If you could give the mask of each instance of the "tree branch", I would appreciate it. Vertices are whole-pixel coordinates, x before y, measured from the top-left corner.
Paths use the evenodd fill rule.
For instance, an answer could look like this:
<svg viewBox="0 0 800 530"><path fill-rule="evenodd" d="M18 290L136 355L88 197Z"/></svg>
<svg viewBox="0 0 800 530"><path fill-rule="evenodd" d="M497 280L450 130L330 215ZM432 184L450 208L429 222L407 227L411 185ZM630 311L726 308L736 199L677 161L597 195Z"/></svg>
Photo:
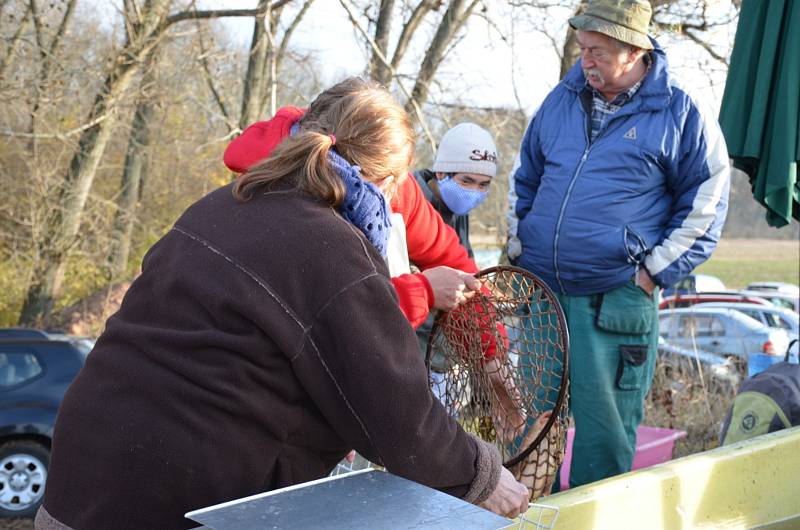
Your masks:
<svg viewBox="0 0 800 530"><path fill-rule="evenodd" d="M429 93L429 85L444 56L449 44L469 17L477 4L479 0L474 0L461 11L462 5L468 0L451 0L439 24L432 40L426 52L419 70L418 76L412 91L412 97L407 106L412 103L418 105L425 102Z"/></svg>
<svg viewBox="0 0 800 530"><path fill-rule="evenodd" d="M430 0L422 0L413 11L409 19L403 27L396 46L394 54L391 61L391 68L395 70L398 68L401 61L406 52L412 36L416 31L424 18L432 8L432 4Z"/></svg>
<svg viewBox="0 0 800 530"><path fill-rule="evenodd" d="M388 53L388 44L391 30L392 20L392 12L394 8L395 0L380 0L378 11L378 16L375 27L374 41L385 57ZM389 73L383 62L373 53L369 66L371 77L375 80L383 84L387 84L390 79Z"/></svg>
<svg viewBox="0 0 800 530"><path fill-rule="evenodd" d="M225 10L184 11L168 16L165 21L164 27L168 27L176 23L187 20L206 19L229 17L249 17L262 16L264 12L257 9L229 9ZM282 4L290 0L283 0Z"/></svg>
<svg viewBox="0 0 800 530"><path fill-rule="evenodd" d="M15 55L17 47L21 39L22 32L23 32L31 14L30 5L28 5L17 29L11 39L0 62L0 79L2 79L7 68L11 63L14 55Z"/></svg>
<svg viewBox="0 0 800 530"><path fill-rule="evenodd" d="M79 127L62 133L41 133L35 134L20 132L4 129L0 131L0 136L21 138L54 139L59 139L63 140L71 136L73 136L97 125L107 118L107 114L103 114L90 122Z"/></svg>
<svg viewBox="0 0 800 530"><path fill-rule="evenodd" d="M230 115L221 97L214 84L213 79L207 59L209 54L205 46L203 39L202 30L199 26L199 21L198 23L198 45L200 49L200 54L198 58L202 66L207 85L225 120L228 125L229 129L233 129L237 127L231 123Z"/></svg>
<svg viewBox="0 0 800 530"><path fill-rule="evenodd" d="M288 44L292 35L302 20L312 4L313 4L314 0L306 0L298 13L293 20L289 27L284 32L278 52L277 59L277 65L278 69L288 47Z"/></svg>
<svg viewBox="0 0 800 530"><path fill-rule="evenodd" d="M353 7L349 0L339 0L341 4L347 12L351 22L372 47L373 51L379 58L390 70L391 74L397 81L398 86L407 98L409 103L412 107L419 123L429 142L433 154L436 152L436 143L431 133L424 120L423 114L417 102L411 97L411 93L407 90L397 75L394 69L380 50L377 44L366 31L356 17Z"/></svg>
<svg viewBox="0 0 800 530"><path fill-rule="evenodd" d="M696 36L690 28L684 27L683 34L687 36L691 40L703 48L710 55L715 59L720 62L728 66L729 64L727 59L718 53L712 48L710 44Z"/></svg>

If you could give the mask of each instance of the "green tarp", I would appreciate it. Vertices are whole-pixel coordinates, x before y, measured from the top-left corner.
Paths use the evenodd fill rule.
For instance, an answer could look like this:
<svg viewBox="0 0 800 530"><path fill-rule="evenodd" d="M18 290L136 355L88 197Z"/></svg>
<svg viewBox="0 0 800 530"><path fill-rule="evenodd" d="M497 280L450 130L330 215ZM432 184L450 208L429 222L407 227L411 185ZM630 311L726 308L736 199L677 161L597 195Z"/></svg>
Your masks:
<svg viewBox="0 0 800 530"><path fill-rule="evenodd" d="M797 178L797 169L800 158L800 0L743 0L720 115L720 122L734 166L746 172L752 185L754 197L767 208L767 221L772 226L779 227L788 224L792 217L800 221L800 189Z"/></svg>

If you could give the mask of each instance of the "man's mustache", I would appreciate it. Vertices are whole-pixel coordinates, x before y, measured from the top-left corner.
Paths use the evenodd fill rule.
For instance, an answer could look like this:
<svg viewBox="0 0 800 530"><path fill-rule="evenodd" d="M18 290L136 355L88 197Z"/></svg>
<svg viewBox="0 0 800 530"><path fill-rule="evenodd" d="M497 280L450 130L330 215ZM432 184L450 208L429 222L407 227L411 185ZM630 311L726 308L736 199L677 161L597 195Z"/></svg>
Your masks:
<svg viewBox="0 0 800 530"><path fill-rule="evenodd" d="M598 78L599 78L602 82L603 78L599 70L595 68L590 68L588 69L584 69L583 72L585 77L587 78L590 76L594 76Z"/></svg>

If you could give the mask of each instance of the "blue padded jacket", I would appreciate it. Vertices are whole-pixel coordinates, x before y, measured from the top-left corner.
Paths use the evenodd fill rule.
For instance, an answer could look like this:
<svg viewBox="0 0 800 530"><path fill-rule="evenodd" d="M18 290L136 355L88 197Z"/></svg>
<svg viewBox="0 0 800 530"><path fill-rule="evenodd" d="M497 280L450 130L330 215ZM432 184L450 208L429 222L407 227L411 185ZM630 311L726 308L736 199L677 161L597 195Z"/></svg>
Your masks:
<svg viewBox="0 0 800 530"><path fill-rule="evenodd" d="M652 66L637 93L610 120L594 141L589 143L587 111L580 95L586 86L580 60L544 100L528 126L512 178L510 196L511 213L509 251L512 262L539 275L555 291L571 295L587 295L612 290L628 281L643 265L660 287L671 286L708 258L719 238L726 214L730 175L727 151L716 118L683 90L669 75L665 52L653 39ZM522 251L513 252L517 237Z"/></svg>

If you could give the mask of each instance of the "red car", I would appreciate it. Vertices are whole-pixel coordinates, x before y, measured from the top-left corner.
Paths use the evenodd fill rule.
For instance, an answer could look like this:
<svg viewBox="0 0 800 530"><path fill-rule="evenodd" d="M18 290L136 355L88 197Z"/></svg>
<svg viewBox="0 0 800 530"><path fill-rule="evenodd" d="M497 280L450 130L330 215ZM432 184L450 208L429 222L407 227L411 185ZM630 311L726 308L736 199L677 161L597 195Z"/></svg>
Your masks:
<svg viewBox="0 0 800 530"><path fill-rule="evenodd" d="M664 297L659 304L659 309L685 308L699 303L712 302L745 303L757 304L771 306L772 304L767 299L756 296L731 293L692 293L690 294L681 294Z"/></svg>

